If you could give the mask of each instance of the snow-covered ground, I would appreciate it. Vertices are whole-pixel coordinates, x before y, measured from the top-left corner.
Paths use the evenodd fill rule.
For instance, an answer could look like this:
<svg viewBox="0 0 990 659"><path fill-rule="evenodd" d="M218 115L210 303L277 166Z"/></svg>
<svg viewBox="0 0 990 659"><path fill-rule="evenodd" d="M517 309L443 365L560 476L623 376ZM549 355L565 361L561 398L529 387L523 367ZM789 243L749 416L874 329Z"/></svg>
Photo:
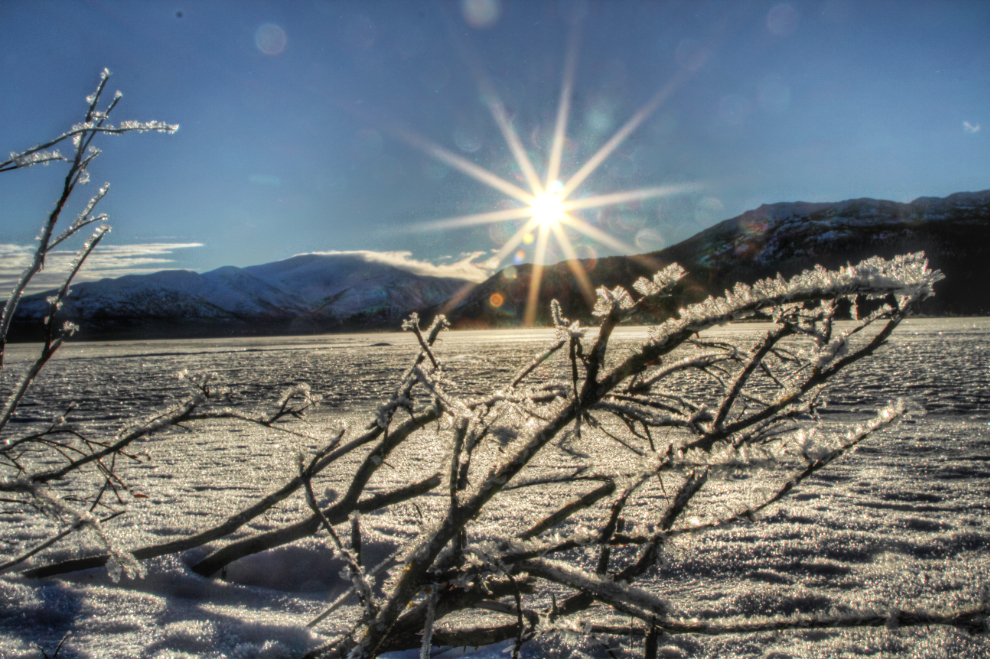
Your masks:
<svg viewBox="0 0 990 659"><path fill-rule="evenodd" d="M885 353L833 385L828 420L854 418L899 396L927 411L869 441L862 449L820 474L769 513L763 522L679 540L669 547L664 567L650 576L652 587L682 612L701 618L897 608L941 609L969 605L990 582L990 340L990 320L915 320L901 326ZM232 563L224 580L199 577L187 568L204 550L146 561L147 576L113 583L102 569L34 581L9 572L0 579L0 657L41 657L69 633L59 657L297 657L341 632L358 611L345 607L311 629L306 625L344 589L340 567L321 535ZM307 381L326 399L306 432L326 436L343 420L356 432L414 354L414 338L406 333L352 336L70 345L45 370L18 421L25 424L52 418L71 399L80 404L73 416L90 425L110 427L183 391L175 372L212 370L248 399L262 400L288 383ZM139 498L106 527L117 542L129 548L181 536L217 522L295 474L295 455L316 445L277 432L213 421L155 436L135 447L151 460L125 466L122 473ZM663 657L990 657L990 641L942 628L754 634L710 639L688 635L663 639ZM550 337L547 331L448 333L440 349L454 379L468 392L501 381ZM445 499L439 494L420 503L366 516L368 565L408 539ZM607 656L608 638L551 634L525 646L524 657ZM0 547L0 563L58 529L35 518L6 516ZM404 483L426 474L445 449L426 437L388 459ZM489 523L514 524L552 503L519 496L489 514ZM255 531L278 527L303 515L305 504L297 495L249 525ZM95 551L72 537L33 559L34 565ZM718 495L746 498L761 487L763 477L719 483ZM345 464L319 481L317 493L330 497L348 473ZM6 367L11 372L28 357L30 346L10 346ZM755 327L743 324L718 330L726 339L744 339ZM503 645L480 650L485 656L508 656ZM640 640L619 643L641 656ZM646 331L629 329L621 337L631 341ZM630 518L651 512L646 502Z"/></svg>

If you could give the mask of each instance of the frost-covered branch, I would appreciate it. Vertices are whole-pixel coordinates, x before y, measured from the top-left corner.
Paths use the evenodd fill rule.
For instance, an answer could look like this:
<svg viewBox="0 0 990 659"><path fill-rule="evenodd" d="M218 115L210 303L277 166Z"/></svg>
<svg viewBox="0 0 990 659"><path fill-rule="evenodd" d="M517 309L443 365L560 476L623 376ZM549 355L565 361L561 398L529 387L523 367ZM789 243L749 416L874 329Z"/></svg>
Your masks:
<svg viewBox="0 0 990 659"><path fill-rule="evenodd" d="M52 239L53 232L77 184L89 182L88 167L101 152L90 144L97 134L117 134L150 131L174 133L179 126L156 121L147 122L125 121L117 126L105 125L105 121L113 111L121 97L119 91L103 111L97 109L110 74L104 69L96 91L87 100L89 106L84 121L56 138L20 153L13 153L7 160L0 162L0 173L55 161L63 161L70 164L58 200L42 227L34 257L13 288L0 315L0 373L3 367L3 353L11 323L20 300L34 276L43 269L46 257L56 246L88 224L106 219L106 216L91 217L92 210L107 192L106 185L91 200L70 227L56 238ZM73 155L65 158L57 151L45 151L51 147L66 140L72 140ZM74 269L66 279L63 288L67 290L79 267L92 248L81 251Z"/></svg>
<svg viewBox="0 0 990 659"><path fill-rule="evenodd" d="M581 392L576 399L553 398L544 403L500 403L488 408L485 420L460 437L468 426L454 424L454 455L459 460L462 445L475 447L495 430L509 440L503 456L486 472L474 473L472 486L415 547L376 618L359 640L344 640L332 651L370 657L381 648L403 608L423 585L441 576L454 582L460 569L466 577L511 564L540 580L569 584L578 590L583 609L592 602L605 602L618 613L658 618L668 611L611 586L640 577L658 558L662 543L691 508L692 499L707 486L709 469L772 468L789 436L780 423L813 410L823 384L847 366L874 353L916 302L927 296L940 275L928 270L921 254L889 260L874 259L830 273L820 267L789 280L768 280L752 286L738 286L724 297L690 307L652 331L648 341L609 371L605 361L613 328L642 300L659 294L682 274L679 270L659 275L660 282L637 282L636 288L644 297L636 301L625 289L600 289L596 315L604 319L591 349L578 351L573 342L583 339L583 330L567 323L556 306L551 310L559 339L522 369L511 383L517 389L567 343L572 345L566 378ZM655 473L693 468L652 535L643 538L639 556L618 570L616 580L606 587L585 579L591 573L563 573L538 558L542 552L560 553L586 545L597 536L605 547L630 537L616 531L626 499L607 507L599 533L516 547L479 553L469 546L461 552L445 553L444 547L473 527L487 505L494 500L558 437L584 419L593 432L631 446L617 435L623 427L639 439L652 428L691 431L656 446L654 457L643 456ZM750 350L724 346L653 368L704 328L763 312L778 324ZM867 322L886 319L886 326L863 348L849 349L846 335L835 336L832 327L837 309L834 299L896 297L897 305L883 308ZM611 481L542 517L520 536L525 543L615 493ZM897 416L891 415L832 449L782 485L763 507L778 501L815 470L820 469ZM714 385L714 404L675 393L667 381L694 370L707 371ZM815 347L779 364L792 374L775 373L778 347L792 335L809 338ZM420 370L420 380L444 409L457 413L449 383L441 390ZM473 565L468 559L471 554L498 556L490 567ZM597 416L605 411L622 420L621 428L609 428ZM636 481L646 471L618 475ZM605 566L612 558L607 550L598 553ZM470 467L461 466L461 473L473 474Z"/></svg>
<svg viewBox="0 0 990 659"><path fill-rule="evenodd" d="M79 530L91 534L108 550L107 558L116 575L122 567L129 572L141 572L131 555L110 543L100 520L91 514L96 507L106 507L103 494L113 491L118 499L127 486L116 473L116 456L128 456L126 449L133 441L176 421L189 407L164 412L164 416L109 439L97 439L87 432L76 430L60 418L43 432L19 432L12 424L16 413L42 369L77 328L71 323L56 320L76 275L109 230L105 214L94 215L95 208L107 193L108 185L101 187L66 229L55 237L55 230L78 185L89 182L89 168L101 151L91 144L97 135L150 130L173 133L178 127L158 122L125 121L116 126L106 123L121 98L119 91L101 111L100 104L110 73L104 69L95 92L86 99L87 108L83 122L48 142L17 153L0 163L0 173L58 161L69 164L58 197L42 226L32 260L13 286L0 313L0 375L11 377L4 369L4 353L9 332L21 298L54 249L86 227L98 223L90 238L78 249L68 274L49 301L49 310L45 321L44 342L37 357L23 369L0 409L0 491L10 495L10 501L56 520L71 519L70 526L14 560L20 563L65 537L70 531ZM69 505L59 493L58 481L88 480L92 475L102 483L95 493L80 501L84 506ZM68 156L50 149L64 141L72 145ZM122 512L117 510L102 521L108 521Z"/></svg>

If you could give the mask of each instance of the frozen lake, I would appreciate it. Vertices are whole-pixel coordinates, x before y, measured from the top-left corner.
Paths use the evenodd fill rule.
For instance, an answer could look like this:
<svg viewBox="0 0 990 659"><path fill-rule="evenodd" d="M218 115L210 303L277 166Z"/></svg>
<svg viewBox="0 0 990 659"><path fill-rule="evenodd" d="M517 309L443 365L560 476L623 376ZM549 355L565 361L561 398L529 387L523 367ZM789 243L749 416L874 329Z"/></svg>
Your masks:
<svg viewBox="0 0 990 659"><path fill-rule="evenodd" d="M66 344L38 378L31 399L20 405L18 419L48 421L70 401L77 403L76 419L109 424L144 412L188 390L175 378L178 371L214 372L241 396L262 401L290 384L306 382L324 398L320 414L349 414L369 411L388 393L417 350L413 334L395 333L160 341L140 341ZM930 413L953 416L984 415L990 410L990 319L909 319L901 324L884 351L865 366L849 371L832 387L831 402L845 410L869 410L898 397L909 398ZM509 377L525 360L552 340L552 330L451 331L441 335L438 351L461 388L483 392L493 380ZM745 323L713 330L705 334L744 341L768 325ZM37 346L15 343L7 348L6 362L12 371L37 353ZM616 332L614 346L631 345L646 337L647 327L623 327Z"/></svg>
<svg viewBox="0 0 990 659"><path fill-rule="evenodd" d="M818 475L773 510L762 524L726 529L675 543L653 585L695 617L827 612L836 604L856 608L947 608L969 604L990 579L990 319L910 319L900 326L882 353L845 373L830 389L826 420L858 418L898 397L918 412ZM49 649L71 630L60 657L293 657L339 632L346 614L312 630L305 626L340 589L322 540L310 540L232 565L226 582L201 579L173 559L152 559L147 580L111 584L99 570L41 582L8 575L0 579L0 657L38 657L37 643ZM73 419L88 426L112 428L187 391L175 373L212 371L246 401L267 401L288 385L307 381L324 400L305 432L324 437L342 420L357 433L416 353L415 336L405 333L304 337L69 344L46 367L16 420L23 427L50 420L74 401ZM133 447L151 460L124 468L125 479L142 495L107 527L123 546L134 547L180 536L226 518L240 506L276 488L296 471L295 454L317 445L282 433L212 421L154 436ZM822 657L845 656L990 657L990 643L948 629L760 634L710 639L687 636L670 639L667 657ZM446 332L437 350L462 394L481 393L502 382L552 339L552 330ZM395 455L390 465L407 483L436 463L444 448L425 444ZM398 542L419 523L415 511L401 509L388 519L367 518L383 548ZM0 563L13 555L25 540L41 541L57 529L24 518L9 531L18 544L0 541ZM296 496L249 526L256 531L273 528L302 516L306 505ZM8 347L3 388L38 347L20 344ZM740 324L714 330L711 335L745 344L761 326ZM88 553L72 539L40 556L34 564ZM616 353L646 336L646 328L623 328L611 348ZM589 641L565 649L599 657L604 651ZM538 513L544 503L520 499L516 509ZM343 473L328 473L320 487L338 486Z"/></svg>

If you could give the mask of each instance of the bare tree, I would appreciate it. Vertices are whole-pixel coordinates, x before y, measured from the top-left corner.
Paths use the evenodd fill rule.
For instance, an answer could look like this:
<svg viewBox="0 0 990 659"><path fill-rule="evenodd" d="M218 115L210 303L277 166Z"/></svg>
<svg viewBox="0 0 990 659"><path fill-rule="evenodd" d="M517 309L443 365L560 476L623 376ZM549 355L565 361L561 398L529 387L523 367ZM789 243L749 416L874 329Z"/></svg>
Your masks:
<svg viewBox="0 0 990 659"><path fill-rule="evenodd" d="M484 395L462 393L434 346L447 321L441 316L424 330L415 314L403 327L416 335L420 350L368 424L357 432L328 435L312 455L299 456L298 474L210 529L155 545L126 549L108 546L104 554L28 568L23 574L40 577L103 565L140 571L140 560L219 542L192 570L203 575L221 574L232 561L322 532L344 560L351 588L310 624L317 625L329 615L350 616L350 632L309 654L313 657L371 657L383 651L440 645L477 645L515 638L516 647L538 634L579 627L594 634L645 638L645 657L655 657L662 634L731 634L765 630L927 625L947 625L978 634L987 631L988 602L949 612L912 611L785 617L739 622L701 622L688 618L648 579L672 540L755 520L811 477L905 414L904 403L891 404L865 424L825 424L817 414L827 385L842 371L874 354L942 276L930 270L922 253L887 259L875 258L834 271L817 267L791 279L768 279L686 308L659 325L631 351L614 347L613 330L641 306L654 306L685 273L676 264L634 284L635 296L623 288L599 289L595 313L601 324L592 330L562 317L559 305L551 304L557 338L506 382L493 383ZM92 438L58 418L47 428L11 438L0 449L0 490L7 503L65 520L66 528L3 567L17 566L80 526L106 539L95 511L119 514L126 487L113 468L134 440L178 423L225 418L301 434L283 421L298 418L318 400L303 385L287 391L268 414L244 410L227 397L225 388L205 377L190 377L193 395L105 439ZM102 113L95 110L107 78L105 74L83 123L56 140L0 164L0 171L58 159L71 163L62 200L44 228L35 260L3 310L3 337L24 288L62 237L50 238L58 214L94 156L83 155L97 132L174 129L161 123L103 126L116 100ZM389 521L384 511L413 506L421 518L419 533L385 560L369 566L362 555L362 538ZM9 436L9 420L32 380L73 328L54 329L57 310L68 291L69 280L53 298L44 350L11 392L0 427ZM703 330L746 317L768 319L773 327L748 346L700 336ZM728 475L757 470L770 476L771 490L755 498L719 500L717 483ZM297 521L267 532L245 531L246 524L292 496L304 497L308 512ZM446 448L418 477L381 468L427 446ZM58 496L58 484L92 471L102 484L86 502L68 502ZM320 507L312 481L331 475L348 484L339 498ZM65 237L100 219L91 214L105 187L70 227ZM72 159L43 149L74 137ZM77 258L80 264L106 230L99 228ZM839 309L852 307L853 324L837 326ZM361 606L341 609L353 597Z"/></svg>

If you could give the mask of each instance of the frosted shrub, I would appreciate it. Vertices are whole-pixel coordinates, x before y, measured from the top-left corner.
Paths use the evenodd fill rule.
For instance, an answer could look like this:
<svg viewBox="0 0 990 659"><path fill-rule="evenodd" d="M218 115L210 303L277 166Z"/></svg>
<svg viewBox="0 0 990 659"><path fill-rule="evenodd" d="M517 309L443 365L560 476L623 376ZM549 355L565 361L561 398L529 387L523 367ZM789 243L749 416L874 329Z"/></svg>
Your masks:
<svg viewBox="0 0 990 659"><path fill-rule="evenodd" d="M329 537L328 550L342 557L349 589L310 623L315 627L332 615L348 622L350 631L308 655L312 657L372 657L386 650L475 645L511 640L515 655L524 641L544 634L644 637L645 657L655 657L663 634L728 634L795 629L943 625L981 634L987 630L988 602L948 612L891 610L723 621L690 619L648 577L661 565L670 546L712 530L755 521L818 472L906 414L903 402L892 403L861 424L824 424L818 415L826 388L836 375L875 353L940 280L920 252L889 259L874 258L833 271L817 267L790 279L768 279L682 309L657 327L633 350L610 346L615 328L642 307L653 307L685 274L676 264L632 286L598 290L596 329L568 320L553 301L554 340L506 381L489 383L488 392L464 394L434 346L448 324L441 315L424 329L415 315L402 326L417 338L418 354L364 427L322 438L313 454L299 456L297 475L211 528L155 545L121 549L55 564L34 565L22 574L40 577L100 566L137 573L142 560L213 544L190 569L204 576L220 575L238 559L315 535ZM106 438L88 437L61 417L40 431L19 435L7 424L30 383L73 328L57 325L57 310L68 291L69 281L54 295L43 354L14 385L0 421L0 490L9 510L49 515L63 529L2 567L11 570L78 528L106 539L99 526L122 511L128 490L112 468L134 440L178 423L223 418L302 435L282 422L297 418L318 401L305 386L288 390L267 413L243 410L212 377L184 374L192 394ZM3 311L4 338L19 297L59 238L51 238L60 211L94 155L84 155L97 132L173 129L159 123L104 125L118 98L103 113L96 110L107 76L103 78L83 123L61 137L0 163L0 172L55 160L71 163L62 199L44 227L34 264L23 276ZM368 564L362 545L412 510L418 520L407 544ZM771 321L772 327L749 346L700 337L706 329L745 317ZM290 524L262 532L246 526L290 497L303 497L308 512ZM718 489L731 475L764 474L770 486L733 500ZM58 492L65 480L85 477L103 483L88 500L68 503ZM103 219L92 214L104 187L63 236ZM429 465L415 479L389 463L413 458ZM838 310L851 307L854 322L846 332L836 328ZM101 227L79 253L80 264L105 234ZM48 149L68 139L75 150L70 158Z"/></svg>
<svg viewBox="0 0 990 659"><path fill-rule="evenodd" d="M88 107L83 121L58 137L20 153L11 153L8 159L0 163L0 173L58 161L69 165L59 198L42 227L33 258L9 294L0 316L0 375L8 392L0 410L0 495L6 507L0 512L0 525L6 517L26 512L44 515L63 525L63 530L0 567L10 569L77 530L83 531L109 551L108 569L116 579L122 571L134 575L141 574L142 568L130 552L112 546L101 524L121 513L106 502L114 495L119 502L127 486L116 476L114 467L117 456L127 456L127 445L168 423L169 417L158 415L143 424L132 425L111 438L94 437L69 423L62 414L43 429L23 432L10 425L18 407L42 368L77 328L71 323L58 321L58 313L81 266L109 231L106 214L95 214L96 207L110 189L108 184L103 185L61 233L54 232L78 186L89 182L89 167L101 151L91 143L99 135L151 131L172 133L179 127L159 122L124 121L116 126L108 121L121 98L119 91L102 111L99 106L110 74L104 69L96 91L86 99ZM20 375L4 370L3 360L7 337L18 303L35 275L43 269L47 257L68 240L89 228L93 231L78 250L63 285L49 299L44 342L39 355ZM66 497L65 484L91 477L103 483L90 495ZM53 147L62 143L72 145L68 157Z"/></svg>
<svg viewBox="0 0 990 659"><path fill-rule="evenodd" d="M403 326L416 336L420 352L361 432L331 436L313 455L301 456L296 477L213 528L165 543L129 550L136 561L222 540L290 496L304 496L312 514L286 526L228 541L201 558L191 569L205 576L220 574L235 560L316 534L326 534L346 567L341 575L353 585L310 624L352 615L351 632L309 656L364 656L421 645L479 645L513 638L516 647L533 636L553 633L645 637L646 656L655 656L661 634L724 634L793 629L887 626L950 625L971 632L985 632L987 603L947 613L869 611L724 622L694 620L680 613L647 578L663 561L667 545L715 529L752 522L809 478L906 413L903 402L892 403L867 421L845 427L826 426L817 415L827 383L837 374L874 353L942 276L929 270L922 253L887 260L876 258L835 271L816 268L790 279L765 280L689 307L655 328L635 350L612 355L608 347L615 327L639 306L667 293L684 272L675 266L635 285L638 297L621 288L599 291L597 330L568 321L554 301L555 340L504 383L493 383L487 395L462 396L434 346L447 322L440 316L425 330L414 317ZM210 382L201 380L199 398L167 413L167 418L234 418L270 426L299 405L313 403L306 388L291 391L270 416L249 416L230 408L209 408ZM363 563L362 540L395 523L381 511L411 506L420 517L419 533L383 561ZM770 320L774 326L748 347L700 337L698 332L732 320L755 317ZM769 475L770 489L708 507L699 503L732 475L757 471ZM447 448L420 480L404 481L409 471L382 468L438 442ZM43 576L105 564L110 554L33 568L25 574ZM835 327L841 301L875 308L843 332ZM320 505L312 481L331 474L348 485ZM543 502L543 511L520 503L520 491L527 501ZM559 368L558 378L546 378L547 367ZM685 387L694 378L704 386ZM361 606L342 608L351 599Z"/></svg>
<svg viewBox="0 0 990 659"><path fill-rule="evenodd" d="M661 564L667 543L741 522L751 522L817 472L905 414L901 401L879 410L871 421L838 429L822 423L817 414L826 385L837 373L873 354L920 301L928 297L942 274L930 271L922 253L887 260L875 258L833 272L817 267L788 280L778 278L742 286L687 308L650 331L649 337L630 353L610 355L609 340L620 321L668 292L685 273L676 265L634 284L638 298L623 288L599 289L594 314L602 320L595 333L565 318L556 302L550 306L557 339L512 377L483 396L460 396L432 346L445 321L440 317L423 333L415 317L405 326L417 336L421 351L365 437L377 436L351 487L353 506L370 475L421 428L449 449L429 481L407 486L440 488L447 502L425 522L419 535L388 565L366 572L384 587L385 596L363 606L348 634L310 656L372 656L382 651L430 645L478 645L514 638L516 651L525 639L552 632L645 637L646 657L656 656L659 635L678 633L722 634L791 629L888 625L891 615L872 611L720 623L692 620L679 613L655 586L644 585L649 572ZM756 470L771 474L772 489L761 495L705 508L698 503L728 475ZM755 317L773 321L773 327L748 348L699 337L699 331L734 320ZM985 631L987 604L947 614L897 611L897 625L949 624L968 631ZM229 544L195 567L208 575L262 541L276 542L280 531ZM856 321L847 332L835 329L836 316L843 301L850 303ZM536 513L512 496L524 488L528 501L544 502L548 512ZM689 395L684 378L700 378L704 395ZM533 377L550 363L558 366L557 378ZM500 624L488 616L464 616L471 611L505 614ZM306 488L320 456L301 474ZM625 461L602 460L603 452L626 454ZM863 303L875 310L861 318L856 311ZM570 465L563 473L547 468L557 462ZM343 523L347 508L331 509ZM338 608L342 598L314 623ZM642 509L657 511L644 521Z"/></svg>

